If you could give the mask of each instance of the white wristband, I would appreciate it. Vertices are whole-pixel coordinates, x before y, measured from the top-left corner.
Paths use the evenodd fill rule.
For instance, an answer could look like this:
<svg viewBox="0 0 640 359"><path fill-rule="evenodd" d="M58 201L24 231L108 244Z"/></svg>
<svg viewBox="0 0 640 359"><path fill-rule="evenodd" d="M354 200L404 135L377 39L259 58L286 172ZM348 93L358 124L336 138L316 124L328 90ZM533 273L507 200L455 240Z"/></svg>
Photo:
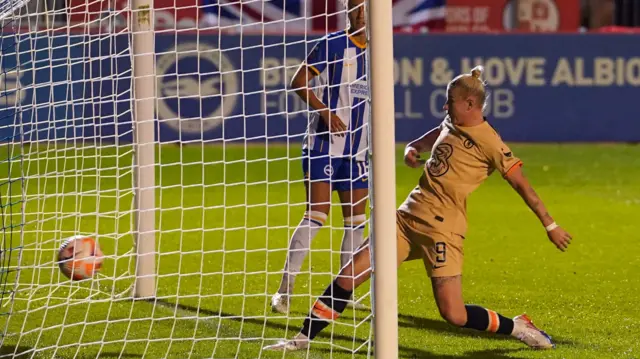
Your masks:
<svg viewBox="0 0 640 359"><path fill-rule="evenodd" d="M557 222L553 222L553 223L545 227L547 232L549 232L559 227L556 223Z"/></svg>

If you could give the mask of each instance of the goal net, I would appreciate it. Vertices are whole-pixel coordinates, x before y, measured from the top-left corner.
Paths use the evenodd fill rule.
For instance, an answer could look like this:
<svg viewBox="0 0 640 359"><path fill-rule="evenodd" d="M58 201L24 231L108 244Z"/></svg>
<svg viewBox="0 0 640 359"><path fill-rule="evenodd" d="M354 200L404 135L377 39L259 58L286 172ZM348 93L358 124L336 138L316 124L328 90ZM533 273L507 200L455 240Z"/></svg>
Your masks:
<svg viewBox="0 0 640 359"><path fill-rule="evenodd" d="M280 284L290 239L306 210L302 145L305 131L315 112L288 86L291 78L321 37L347 26L347 10L342 1L154 1L66 1L66 7L52 7L52 1L32 0L18 10L4 13L0 43L0 202L2 229L0 281L2 347L0 357L49 358L277 358L283 353L266 353L260 348L296 334L313 303L339 270L344 224L340 202L335 191L328 218L312 242L295 284L288 314L272 313L271 299ZM299 358L366 358L372 355L373 312L347 309ZM90 280L72 281L60 272L57 252L65 239L78 235L94 237L105 255L101 272ZM310 83L320 99L342 83L324 74ZM354 292L354 301L372 307L369 284ZM347 138L353 142L356 130L368 138L369 126L362 122L350 126ZM343 76L348 85L365 80L363 73ZM358 105L347 92L343 113ZM341 59L331 58L325 66L335 66ZM137 286L146 281L146 295Z"/></svg>

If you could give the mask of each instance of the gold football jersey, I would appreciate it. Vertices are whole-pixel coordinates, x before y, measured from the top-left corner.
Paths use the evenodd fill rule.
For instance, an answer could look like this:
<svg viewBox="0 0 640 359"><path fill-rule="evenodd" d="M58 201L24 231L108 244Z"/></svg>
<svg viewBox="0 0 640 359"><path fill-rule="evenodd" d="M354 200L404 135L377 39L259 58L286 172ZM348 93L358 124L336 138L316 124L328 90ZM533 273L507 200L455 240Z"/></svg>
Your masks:
<svg viewBox="0 0 640 359"><path fill-rule="evenodd" d="M455 126L448 116L440 125L441 132L432 149L430 158L426 163L418 184L398 210L408 213L441 231L451 232L464 236L467 229L466 202L468 196L495 170L505 176L513 169L522 164L487 121L472 127Z"/></svg>

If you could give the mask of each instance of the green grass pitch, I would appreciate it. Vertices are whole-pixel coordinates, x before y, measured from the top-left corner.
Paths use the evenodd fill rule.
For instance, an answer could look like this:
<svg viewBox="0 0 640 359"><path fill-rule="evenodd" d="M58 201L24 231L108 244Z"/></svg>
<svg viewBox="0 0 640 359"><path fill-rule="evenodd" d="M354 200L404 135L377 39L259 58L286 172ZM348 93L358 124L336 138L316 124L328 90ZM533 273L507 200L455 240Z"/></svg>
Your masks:
<svg viewBox="0 0 640 359"><path fill-rule="evenodd" d="M40 148L40 160L25 161L27 174L47 173L47 181L29 180L26 190L59 195L29 199L27 206L20 285L13 306L5 300L0 323L7 333L0 354L25 353L16 358L258 358L366 358L370 329L367 312L347 312L318 339L338 346L314 345L308 353L260 353L260 348L274 339L294 335L313 300L330 281L330 273L338 270L338 255L328 250L340 248L341 231L325 228L317 237L304 268L314 274L299 276L290 319L269 312L269 298L277 287L289 236L302 216L304 195L299 160L289 161L288 156L299 156L299 146L237 147L159 147L157 203L158 293L160 304L113 298L111 293L122 293L132 284L131 239L131 148ZM399 269L399 350L401 358L640 358L640 254L640 147L631 145L547 145L512 145L514 151L525 163L524 171L558 223L575 237L567 253L561 253L549 242L541 225L515 192L496 174L468 199L470 229L465 243L464 300L513 316L526 312L559 344L555 351L537 352L512 339L449 327L439 316L421 262L406 263ZM60 276L55 263L56 249L61 239L76 232L97 233L107 258L101 279L72 286ZM397 199L399 204L416 184L421 171L403 167L401 147L397 153ZM16 249L11 260L5 258L20 240L4 236L4 265L17 265ZM328 224L340 227L341 217L338 207L334 209ZM4 161L2 171L16 175L17 167ZM340 347L361 349L353 355ZM20 186L12 186L13 197L20 193ZM2 277L15 281L15 271ZM368 285L356 294L366 295ZM3 196L9 186L3 183Z"/></svg>

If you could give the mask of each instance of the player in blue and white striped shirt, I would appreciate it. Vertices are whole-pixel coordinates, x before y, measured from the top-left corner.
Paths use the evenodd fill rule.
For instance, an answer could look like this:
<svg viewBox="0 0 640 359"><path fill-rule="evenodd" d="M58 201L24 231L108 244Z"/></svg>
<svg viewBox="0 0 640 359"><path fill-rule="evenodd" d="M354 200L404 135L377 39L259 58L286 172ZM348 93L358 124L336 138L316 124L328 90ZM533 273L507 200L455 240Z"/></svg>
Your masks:
<svg viewBox="0 0 640 359"><path fill-rule="evenodd" d="M326 220L330 209L332 190L336 190L341 201L345 227L341 250L341 266L347 265L354 251L362 244L366 218L365 213L368 191L368 163L367 158L369 105L367 101L369 93L366 72L366 45L364 0L348 0L349 29L327 35L319 40L295 75L291 83L296 92L309 107L310 115L309 123L303 146L303 168L307 198L307 209L303 218L292 236L280 288L272 299L272 310L284 313L288 310L289 296L293 290L295 279L310 248L310 243ZM314 78L317 82L313 90L309 84ZM357 308L364 307L356 304Z"/></svg>

